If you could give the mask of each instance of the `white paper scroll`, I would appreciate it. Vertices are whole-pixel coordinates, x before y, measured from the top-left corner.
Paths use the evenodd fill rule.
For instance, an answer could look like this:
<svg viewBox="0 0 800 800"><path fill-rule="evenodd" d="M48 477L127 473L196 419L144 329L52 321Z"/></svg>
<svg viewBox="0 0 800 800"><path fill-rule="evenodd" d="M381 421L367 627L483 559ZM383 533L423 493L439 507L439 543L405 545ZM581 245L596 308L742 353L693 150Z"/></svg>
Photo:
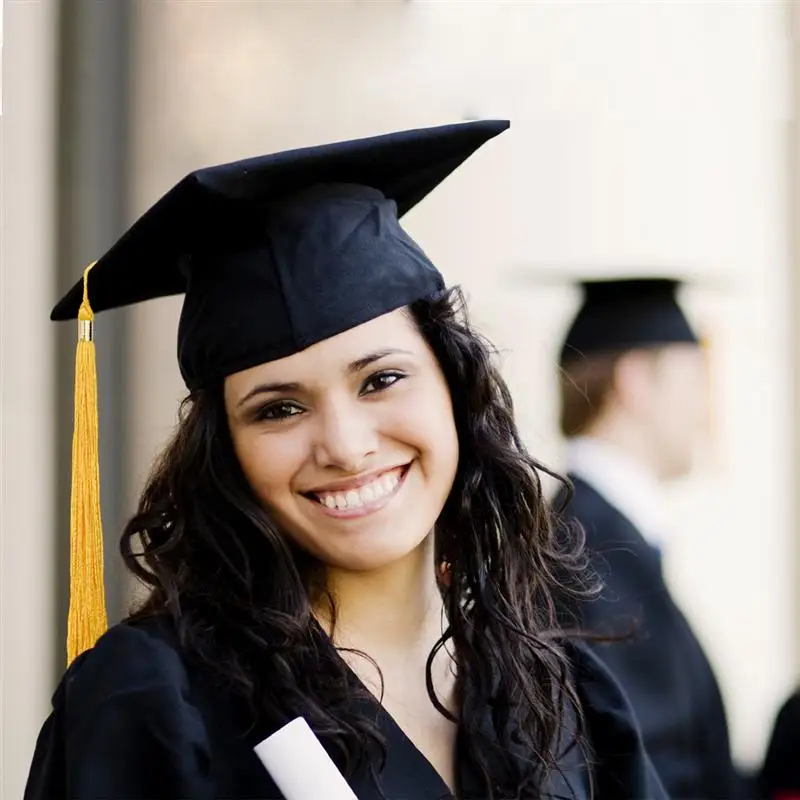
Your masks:
<svg viewBox="0 0 800 800"><path fill-rule="evenodd" d="M303 717L298 717L258 744L254 750L286 800L359 800L353 792Z"/></svg>

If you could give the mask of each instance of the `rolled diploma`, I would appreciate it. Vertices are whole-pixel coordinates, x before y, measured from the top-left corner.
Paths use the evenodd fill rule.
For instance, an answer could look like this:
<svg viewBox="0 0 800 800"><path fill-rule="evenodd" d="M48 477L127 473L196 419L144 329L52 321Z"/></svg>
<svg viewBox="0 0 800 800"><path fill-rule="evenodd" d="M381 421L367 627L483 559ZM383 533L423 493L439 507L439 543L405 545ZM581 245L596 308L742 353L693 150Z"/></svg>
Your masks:
<svg viewBox="0 0 800 800"><path fill-rule="evenodd" d="M257 745L254 750L286 800L359 800L353 792L303 717L297 717Z"/></svg>

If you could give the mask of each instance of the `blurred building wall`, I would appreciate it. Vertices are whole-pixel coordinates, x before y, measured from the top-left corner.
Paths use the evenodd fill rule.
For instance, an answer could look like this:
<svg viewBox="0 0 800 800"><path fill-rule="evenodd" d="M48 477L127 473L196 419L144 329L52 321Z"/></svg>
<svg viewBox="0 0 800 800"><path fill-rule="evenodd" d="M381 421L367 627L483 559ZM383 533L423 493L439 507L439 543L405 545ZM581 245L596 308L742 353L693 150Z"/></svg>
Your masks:
<svg viewBox="0 0 800 800"><path fill-rule="evenodd" d="M529 268L663 265L687 272L734 276L725 291L689 295L686 302L715 343L717 436L714 453L696 476L675 489L671 504L675 534L668 559L677 593L715 661L731 713L737 755L746 762L758 759L774 707L794 676L791 538L793 525L788 287L790 283L788 198L790 63L786 9L782 4L557 4L445 2L248 3L231 0L223 4L153 3L138 6L133 206L138 211L194 167L283 148L477 116L510 116L513 129L479 154L408 217L408 225L452 281L462 282L472 296L475 317L501 344L526 439L535 454L559 467L563 448L556 434L554 362L558 338L577 299L568 289L521 287L515 276ZM163 300L134 312L131 370L131 502L156 449L174 425L176 401L184 393L175 364L174 340L179 300Z"/></svg>
<svg viewBox="0 0 800 800"><path fill-rule="evenodd" d="M791 263L792 285L789 337L791 342L794 380L791 397L794 434L792 441L795 468L790 489L794 504L793 525L791 533L791 549L789 557L793 570L793 590L792 605L795 623L793 633L795 684L800 686L800 493L796 491L800 474L800 6L793 2L789 7L789 34L791 50L792 91L792 110L789 130L791 186L789 208L789 234L792 258Z"/></svg>

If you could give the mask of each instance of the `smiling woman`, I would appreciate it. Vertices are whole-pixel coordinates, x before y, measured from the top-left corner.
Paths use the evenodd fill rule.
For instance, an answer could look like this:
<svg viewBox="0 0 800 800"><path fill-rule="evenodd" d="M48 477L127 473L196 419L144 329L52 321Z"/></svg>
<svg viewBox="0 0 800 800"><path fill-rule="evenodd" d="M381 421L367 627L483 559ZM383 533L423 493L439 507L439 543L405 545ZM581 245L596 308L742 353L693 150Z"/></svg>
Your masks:
<svg viewBox="0 0 800 800"><path fill-rule="evenodd" d="M84 292L96 311L185 291L179 334L179 363L189 391L175 436L156 465L120 545L128 567L150 590L143 604L76 657L58 688L31 767L26 798L282 798L252 748L288 721L304 716L361 800L497 800L550 797L663 798L624 695L598 661L556 631L552 590L579 579L584 561L579 544L556 534L544 502L538 465L519 440L508 390L493 361L492 347L470 326L462 298L404 231L398 219L508 123L475 122L284 153L193 173L147 212L56 307L52 317L91 319ZM93 599L76 572L73 611L79 618ZM93 483L78 481L74 502L91 507Z"/></svg>

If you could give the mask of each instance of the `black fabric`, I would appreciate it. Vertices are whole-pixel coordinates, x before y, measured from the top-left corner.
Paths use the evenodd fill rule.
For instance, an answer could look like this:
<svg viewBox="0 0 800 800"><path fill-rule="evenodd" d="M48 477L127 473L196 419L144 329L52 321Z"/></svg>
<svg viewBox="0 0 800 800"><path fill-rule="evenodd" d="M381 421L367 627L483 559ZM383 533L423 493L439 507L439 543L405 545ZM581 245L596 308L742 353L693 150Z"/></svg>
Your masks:
<svg viewBox="0 0 800 800"><path fill-rule="evenodd" d="M745 786L732 762L725 710L715 676L701 646L669 592L662 573L659 554L626 517L583 480L571 475L575 493L564 514L566 520L577 520L585 532L593 570L605 584L600 598L579 603L561 598L562 624L604 636L625 637L623 641L592 644L592 649L604 661L629 698L641 728L645 746L669 796L675 800L734 800L745 796ZM564 494L555 500L555 508L563 508Z"/></svg>
<svg viewBox="0 0 800 800"><path fill-rule="evenodd" d="M199 170L188 175L145 213L94 266L88 276L88 296L94 312L186 292L179 329L178 360L185 381L190 390L260 363L281 358L444 288L440 273L400 225L399 218L419 202L483 144L509 127L506 121L479 121L397 133L281 153ZM51 312L55 321L76 318L84 291L79 280Z"/></svg>
<svg viewBox="0 0 800 800"><path fill-rule="evenodd" d="M758 781L761 796L769 800L800 800L800 690L787 699L777 715L768 746L765 760Z"/></svg>
<svg viewBox="0 0 800 800"><path fill-rule="evenodd" d="M144 626L117 625L92 649L77 659L61 681L53 700L53 710L39 736L24 800L129 800L226 798L230 800L283 800L252 748L273 730L237 712L237 704L223 689L212 687L183 661L172 636L150 623ZM593 755L588 761L574 749L564 761L562 777L556 777L542 798L571 797L588 800L590 779L594 784L597 800L667 800L650 762L643 751L627 699L596 657L578 646L574 650L575 669ZM376 702L374 710L388 745L388 759L377 784L366 767L349 782L359 800L449 800L453 799L437 772ZM463 800L485 800L489 795L474 766L457 757L457 767Z"/></svg>
<svg viewBox="0 0 800 800"><path fill-rule="evenodd" d="M583 301L566 335L560 354L561 363L593 354L684 343L696 344L698 340L677 301L676 293L681 284L677 280L666 278L625 278L626 279L583 281L581 285L583 290Z"/></svg>

